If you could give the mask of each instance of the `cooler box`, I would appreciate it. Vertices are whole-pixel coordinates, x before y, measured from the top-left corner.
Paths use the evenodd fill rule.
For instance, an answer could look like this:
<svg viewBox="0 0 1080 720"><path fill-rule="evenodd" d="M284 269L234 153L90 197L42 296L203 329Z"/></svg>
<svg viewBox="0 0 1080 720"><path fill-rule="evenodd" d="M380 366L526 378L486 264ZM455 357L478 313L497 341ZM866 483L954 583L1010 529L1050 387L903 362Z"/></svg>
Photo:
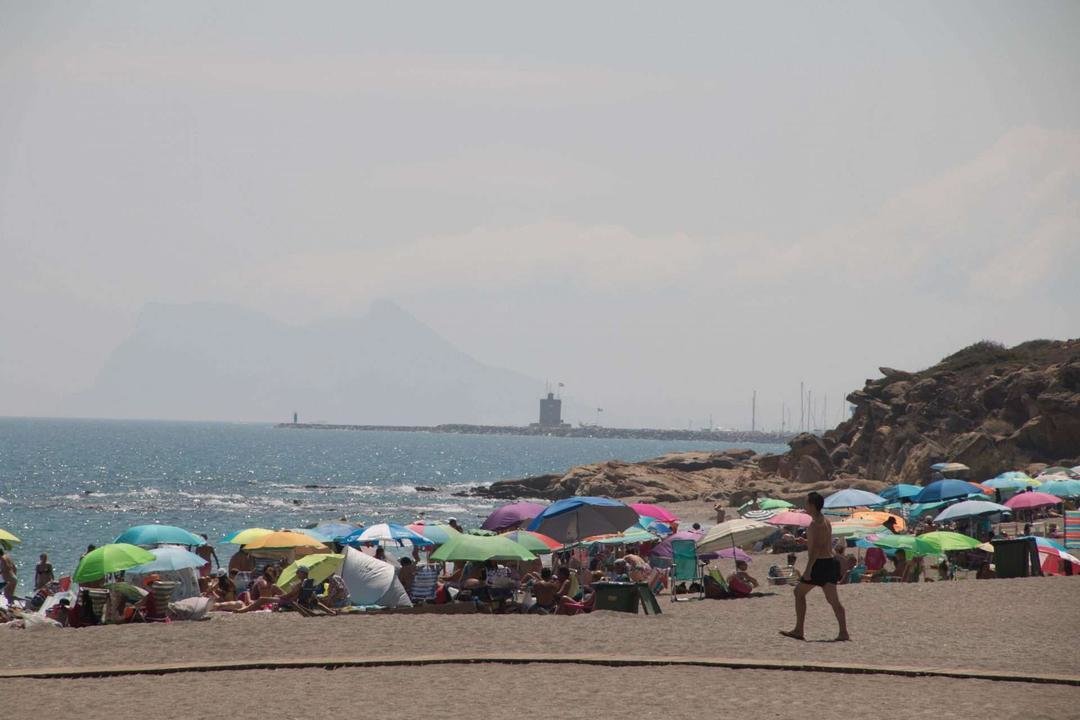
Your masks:
<svg viewBox="0 0 1080 720"><path fill-rule="evenodd" d="M594 582L593 586L595 593L594 610L612 610L622 612L637 613L640 597L637 583L609 582Z"/></svg>

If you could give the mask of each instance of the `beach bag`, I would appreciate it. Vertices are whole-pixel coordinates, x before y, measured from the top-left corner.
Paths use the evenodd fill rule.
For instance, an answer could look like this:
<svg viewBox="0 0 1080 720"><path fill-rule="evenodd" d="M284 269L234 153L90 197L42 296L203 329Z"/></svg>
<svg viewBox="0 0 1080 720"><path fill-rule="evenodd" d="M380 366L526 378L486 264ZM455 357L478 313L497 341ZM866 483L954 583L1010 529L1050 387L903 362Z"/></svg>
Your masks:
<svg viewBox="0 0 1080 720"><path fill-rule="evenodd" d="M739 595L748 595L752 593L753 589L750 584L735 576L729 583L729 587L732 593Z"/></svg>

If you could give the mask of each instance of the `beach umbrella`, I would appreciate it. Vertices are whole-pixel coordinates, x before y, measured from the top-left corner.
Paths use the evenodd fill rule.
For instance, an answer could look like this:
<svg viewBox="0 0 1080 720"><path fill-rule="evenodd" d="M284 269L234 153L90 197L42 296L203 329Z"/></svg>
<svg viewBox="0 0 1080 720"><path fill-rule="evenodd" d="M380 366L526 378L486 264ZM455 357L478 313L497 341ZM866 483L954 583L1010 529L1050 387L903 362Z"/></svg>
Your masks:
<svg viewBox="0 0 1080 720"><path fill-rule="evenodd" d="M1004 503L1009 508L1013 510L1020 509L1029 509L1057 505L1062 503L1062 498L1042 492L1033 491L1031 492L1022 492L1015 495Z"/></svg>
<svg viewBox="0 0 1080 720"><path fill-rule="evenodd" d="M748 510L741 513L741 517L761 522L765 522L774 516L782 512L786 511L778 508L779 509L757 510Z"/></svg>
<svg viewBox="0 0 1080 720"><path fill-rule="evenodd" d="M971 495L980 492L973 484L963 480L951 479L945 479L932 482L925 486L919 494L913 498L913 502L920 503L934 502L958 498L966 498Z"/></svg>
<svg viewBox="0 0 1080 720"><path fill-rule="evenodd" d="M638 522L638 526L652 533L662 537L669 535L673 532L672 527L658 520L647 517L641 517Z"/></svg>
<svg viewBox="0 0 1080 720"><path fill-rule="evenodd" d="M0 541L11 544L16 544L21 543L21 540L13 534L6 530L0 529Z"/></svg>
<svg viewBox="0 0 1080 720"><path fill-rule="evenodd" d="M886 503L886 499L872 492L852 488L848 488L832 494L825 498L824 503L824 508L837 509L877 505Z"/></svg>
<svg viewBox="0 0 1080 720"><path fill-rule="evenodd" d="M208 561L182 547L174 546L155 547L147 551L155 558L145 563L128 568L133 573L143 575L155 572L168 572L186 569L195 569L206 565Z"/></svg>
<svg viewBox="0 0 1080 720"><path fill-rule="evenodd" d="M639 516L635 511L622 502L608 498L586 496L569 498L555 502L530 522L527 529L531 531L540 532L564 544L571 543L586 537L601 534L618 533L637 524Z"/></svg>
<svg viewBox="0 0 1080 720"><path fill-rule="evenodd" d="M261 535L243 546L245 550L268 549L291 549L305 547L323 550L327 549L322 543L305 534L288 531L279 531Z"/></svg>
<svg viewBox="0 0 1080 720"><path fill-rule="evenodd" d="M917 536L892 534L893 535L874 535L870 537L863 538L878 547L895 549L902 549L911 554L919 554L916 547L917 543Z"/></svg>
<svg viewBox="0 0 1080 720"><path fill-rule="evenodd" d="M1061 476L1066 479L1079 479L1075 476L1079 474L1073 469L1062 466L1053 466L1043 469L1037 477L1042 478L1049 476Z"/></svg>
<svg viewBox="0 0 1080 720"><path fill-rule="evenodd" d="M344 554L322 553L317 553L300 558L283 569L275 584L287 593L297 579L297 568L302 567L307 568L311 579L316 583L321 583L334 574L341 571Z"/></svg>
<svg viewBox="0 0 1080 720"><path fill-rule="evenodd" d="M883 526L867 521L853 520L831 523L831 535L836 538L857 537L864 537L872 534L887 535L892 534L889 530Z"/></svg>
<svg viewBox="0 0 1080 720"><path fill-rule="evenodd" d="M333 537L324 534L312 528L289 528L288 531L306 535L322 543L328 543L333 541Z"/></svg>
<svg viewBox="0 0 1080 720"><path fill-rule="evenodd" d="M731 547L721 549L714 553L715 557L751 563L753 557L740 548L729 548ZM702 556L698 555L700 559Z"/></svg>
<svg viewBox="0 0 1080 720"><path fill-rule="evenodd" d="M692 540L696 542L703 536L703 532L689 530L689 531L680 530L666 537L657 544L650 552L650 556L669 559L673 558L672 542L676 540Z"/></svg>
<svg viewBox="0 0 1080 720"><path fill-rule="evenodd" d="M734 547L750 544L767 538L777 532L777 527L765 523L744 518L737 518L714 526L707 531L697 542L698 553L716 552L726 547Z"/></svg>
<svg viewBox="0 0 1080 720"><path fill-rule="evenodd" d="M947 551L968 550L980 546L980 541L969 536L958 533L945 531L936 531L916 536L916 550L922 555L942 555Z"/></svg>
<svg viewBox="0 0 1080 720"><path fill-rule="evenodd" d="M858 520L871 522L877 525L885 526L891 517L894 522L894 530L897 532L903 532L906 528L906 523L903 517L892 513L881 511L856 511L850 516L852 520Z"/></svg>
<svg viewBox="0 0 1080 720"><path fill-rule="evenodd" d="M675 514L663 507L658 505L646 503L634 503L629 506L641 516L658 520L664 523L669 523L676 522L680 519Z"/></svg>
<svg viewBox="0 0 1080 720"><path fill-rule="evenodd" d="M918 495L922 490L921 486L910 484L898 484L888 487L879 494L888 501L893 501L912 498Z"/></svg>
<svg viewBox="0 0 1080 720"><path fill-rule="evenodd" d="M978 500L966 500L947 507L933 519L935 523L949 522L961 519L1001 513L1011 513L1011 509L1007 506L991 502Z"/></svg>
<svg viewBox="0 0 1080 720"><path fill-rule="evenodd" d="M354 524L343 521L324 521L315 525L312 529L317 533L331 540L336 540L348 536L360 527Z"/></svg>
<svg viewBox="0 0 1080 720"><path fill-rule="evenodd" d="M430 540L437 545L446 544L452 537L462 534L448 524L441 522L417 522L404 527Z"/></svg>
<svg viewBox="0 0 1080 720"><path fill-rule="evenodd" d="M608 545L631 544L649 542L653 542L657 540L657 536L639 527L634 527L620 533L603 534L587 537L575 544L579 546L587 546L597 544Z"/></svg>
<svg viewBox="0 0 1080 720"><path fill-rule="evenodd" d="M78 583L84 583L99 580L110 574L119 572L154 560L155 556L148 551L135 545L123 543L114 543L101 546L83 556L79 563L73 576L73 580Z"/></svg>
<svg viewBox="0 0 1080 720"><path fill-rule="evenodd" d="M136 526L129 528L119 535L113 542L144 546L166 544L188 546L200 546L207 543L203 538L182 528L168 525L149 524Z"/></svg>
<svg viewBox="0 0 1080 720"><path fill-rule="evenodd" d="M943 463L937 463L930 466L930 469L943 475L951 475L958 474L970 471L969 467L963 464L954 462L945 462Z"/></svg>
<svg viewBox="0 0 1080 720"><path fill-rule="evenodd" d="M225 544L245 545L263 536L268 535L275 531L263 528L247 528L247 529L235 531L221 539L219 542Z"/></svg>
<svg viewBox="0 0 1080 720"><path fill-rule="evenodd" d="M401 525L394 523L379 523L363 529L358 530L342 539L341 543L356 547L365 544L375 544L404 546L404 544L422 546L435 544L432 540Z"/></svg>
<svg viewBox="0 0 1080 720"><path fill-rule="evenodd" d="M786 510L794 507L793 503L777 498L766 497L757 500L757 506L755 509L753 500L748 501L739 506L737 510L739 514L744 516L749 512L756 510Z"/></svg>
<svg viewBox="0 0 1080 720"><path fill-rule="evenodd" d="M790 510L781 512L764 521L773 526L787 526L808 527L812 521L811 517L808 513L801 511Z"/></svg>
<svg viewBox="0 0 1080 720"><path fill-rule="evenodd" d="M1039 492L1063 498L1071 498L1080 497L1080 480L1065 479L1067 480L1048 480L1039 487Z"/></svg>
<svg viewBox="0 0 1080 720"><path fill-rule="evenodd" d="M519 501L496 508L484 521L480 527L497 532L518 527L529 522L543 511L547 506L539 503L524 501Z"/></svg>
<svg viewBox="0 0 1080 720"><path fill-rule="evenodd" d="M465 530L466 535L467 534L479 536L493 536L499 534L493 531L480 528L469 528Z"/></svg>
<svg viewBox="0 0 1080 720"><path fill-rule="evenodd" d="M543 534L522 530L514 530L501 535L521 545L535 554L548 554L554 551L562 548L562 545L553 539Z"/></svg>
<svg viewBox="0 0 1080 720"><path fill-rule="evenodd" d="M440 547L431 555L431 559L437 561L485 561L489 559L504 560L535 560L536 555L521 545L503 536L479 536L460 534Z"/></svg>
<svg viewBox="0 0 1080 720"><path fill-rule="evenodd" d="M1041 485L1040 481L1030 478L1024 480L1017 478L1010 478L997 477L984 481L980 485L991 490L1002 490L1006 491L1013 490L1023 490L1029 487L1035 487Z"/></svg>

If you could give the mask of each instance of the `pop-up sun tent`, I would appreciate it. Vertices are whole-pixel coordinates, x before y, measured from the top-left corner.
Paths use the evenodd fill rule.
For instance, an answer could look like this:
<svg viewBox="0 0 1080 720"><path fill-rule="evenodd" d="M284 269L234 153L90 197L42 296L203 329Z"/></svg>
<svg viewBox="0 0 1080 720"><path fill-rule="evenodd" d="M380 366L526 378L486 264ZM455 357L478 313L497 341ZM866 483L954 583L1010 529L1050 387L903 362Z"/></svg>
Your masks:
<svg viewBox="0 0 1080 720"><path fill-rule="evenodd" d="M388 608L411 607L412 604L404 588L396 576L392 565L350 547L345 547L341 576L350 594L350 602L354 605L368 606L375 605Z"/></svg>

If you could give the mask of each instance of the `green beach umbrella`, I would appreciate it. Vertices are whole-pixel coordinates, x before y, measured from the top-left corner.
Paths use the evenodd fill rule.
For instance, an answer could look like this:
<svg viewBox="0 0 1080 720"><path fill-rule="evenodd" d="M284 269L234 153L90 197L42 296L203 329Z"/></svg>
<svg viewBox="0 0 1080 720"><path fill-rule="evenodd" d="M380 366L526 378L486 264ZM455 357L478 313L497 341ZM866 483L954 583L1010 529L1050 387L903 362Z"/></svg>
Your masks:
<svg viewBox="0 0 1080 720"><path fill-rule="evenodd" d="M878 536L871 542L878 547L896 549L900 549L917 554L923 554L918 552L917 545L917 536L909 535L894 534L890 535Z"/></svg>
<svg viewBox="0 0 1080 720"><path fill-rule="evenodd" d="M758 500L758 510L780 510L794 507L793 503L780 499L767 497ZM739 514L742 514L753 509L753 501L751 500L741 505L738 509Z"/></svg>
<svg viewBox="0 0 1080 720"><path fill-rule="evenodd" d="M321 583L336 572L340 572L345 555L329 553L319 553L306 556L292 563L282 571L276 583L283 591L288 592L291 586L297 578L297 569L302 566L308 569L310 578L317 583Z"/></svg>
<svg viewBox="0 0 1080 720"><path fill-rule="evenodd" d="M156 556L146 550L133 545L122 543L115 543L102 546L88 553L81 559L73 577L74 581L78 583L92 582L104 578L106 575L122 571L135 566L154 561Z"/></svg>
<svg viewBox="0 0 1080 720"><path fill-rule="evenodd" d="M489 530L481 528L473 528L465 530L466 534L477 536L493 536L497 534L496 532Z"/></svg>
<svg viewBox="0 0 1080 720"><path fill-rule="evenodd" d="M607 545L636 544L634 543L653 542L659 539L657 536L641 528L631 528L621 533L606 534L588 537L574 544L576 546L588 546L596 544Z"/></svg>
<svg viewBox="0 0 1080 720"><path fill-rule="evenodd" d="M516 560L534 560L537 556L522 545L502 536L481 536L461 534L452 538L433 553L430 559L438 561L485 561L489 559Z"/></svg>
<svg viewBox="0 0 1080 720"><path fill-rule="evenodd" d="M960 533L944 531L936 531L916 536L916 549L923 551L919 554L930 555L941 555L949 551L966 550L975 548L980 545L980 541L974 538Z"/></svg>

